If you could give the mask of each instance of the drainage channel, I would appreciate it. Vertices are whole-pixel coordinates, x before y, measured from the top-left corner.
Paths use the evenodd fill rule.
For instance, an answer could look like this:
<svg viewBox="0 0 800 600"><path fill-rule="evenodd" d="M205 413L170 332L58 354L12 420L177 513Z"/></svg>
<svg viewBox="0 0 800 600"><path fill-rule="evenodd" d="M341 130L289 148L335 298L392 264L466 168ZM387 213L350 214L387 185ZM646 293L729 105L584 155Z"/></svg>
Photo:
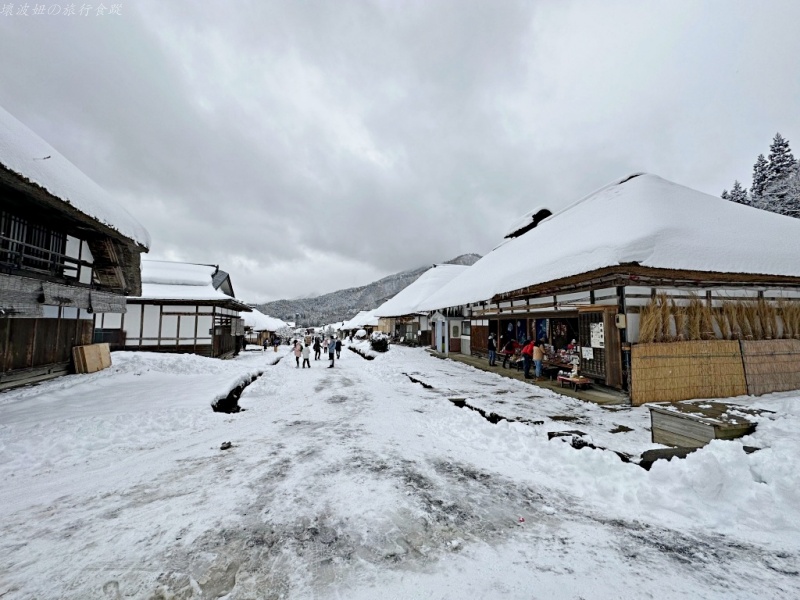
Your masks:
<svg viewBox="0 0 800 600"><path fill-rule="evenodd" d="M548 440L557 439L568 443L574 449L589 448L612 452L623 462L637 464L648 471L655 460L674 457L682 458L688 453L667 451L659 454L648 451L637 461L629 454L594 445L587 439L587 435L583 432L578 430L570 430L559 432L548 432ZM466 408L479 414L493 425L503 420L510 422L518 422L529 425L544 425L544 420L515 419L503 416L469 404L465 398L457 397L447 398L451 403L460 408ZM421 385L427 389L434 389L433 386L407 373L403 373L413 382ZM555 416L550 418L555 421L573 421L575 417ZM648 457L648 452L653 455Z"/></svg>
<svg viewBox="0 0 800 600"><path fill-rule="evenodd" d="M531 425L544 425L544 420L533 420L518 418L516 419L503 416L496 413L487 411L479 407L469 404L465 398L448 398L449 401L459 408L466 408L476 412L492 424L496 424L503 420L510 422L518 422ZM421 385L427 389L434 389L433 386L407 373L403 373L413 382Z"/></svg>
<svg viewBox="0 0 800 600"><path fill-rule="evenodd" d="M243 391L256 380L263 375L264 371L261 371L254 375L247 381L238 385L232 389L224 399L219 399L211 405L214 412L231 413L237 413L243 410L238 404L239 399Z"/></svg>
<svg viewBox="0 0 800 600"><path fill-rule="evenodd" d="M355 348L351 346L348 346L348 349L357 354L363 358L367 360L374 360L374 356L368 355L358 349Z"/></svg>

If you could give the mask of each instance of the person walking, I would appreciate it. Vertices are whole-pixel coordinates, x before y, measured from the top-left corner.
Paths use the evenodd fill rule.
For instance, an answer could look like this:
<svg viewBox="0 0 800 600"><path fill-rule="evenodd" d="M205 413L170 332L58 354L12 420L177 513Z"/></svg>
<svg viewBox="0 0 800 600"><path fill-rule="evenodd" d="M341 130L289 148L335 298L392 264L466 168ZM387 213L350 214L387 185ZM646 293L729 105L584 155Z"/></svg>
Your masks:
<svg viewBox="0 0 800 600"><path fill-rule="evenodd" d="M342 345L341 340L337 337L335 343L335 348L336 358L340 360L340 356Z"/></svg>
<svg viewBox="0 0 800 600"><path fill-rule="evenodd" d="M488 355L489 366L496 366L496 351L497 347L494 339L494 335L490 333L488 340L488 349L489 357Z"/></svg>
<svg viewBox="0 0 800 600"><path fill-rule="evenodd" d="M314 359L315 361L320 359L321 349L321 342L319 337L315 337L314 343L313 347L315 352Z"/></svg>
<svg viewBox="0 0 800 600"><path fill-rule="evenodd" d="M268 338L265 338L263 342L263 352L266 352L269 344L269 342Z"/></svg>
<svg viewBox="0 0 800 600"><path fill-rule="evenodd" d="M334 361L335 355L336 345L335 341L333 337L330 337L328 343L328 352L330 363L329 368L334 368Z"/></svg>
<svg viewBox="0 0 800 600"><path fill-rule="evenodd" d="M532 360L533 353L534 349L534 344L532 340L526 343L522 350L523 363L523 367L524 377L527 379L531 378L530 371Z"/></svg>
<svg viewBox="0 0 800 600"><path fill-rule="evenodd" d="M294 345L293 350L296 360L296 368L300 368L300 358L302 351L301 345L299 341L295 341Z"/></svg>
<svg viewBox="0 0 800 600"><path fill-rule="evenodd" d="M535 366L535 376L537 381L542 380L542 369L544 357L546 356L544 341L540 339L536 343L533 349L532 354L533 362Z"/></svg>
<svg viewBox="0 0 800 600"><path fill-rule="evenodd" d="M310 347L307 343L302 350L302 356L303 360L302 364L302 368L306 368L306 366L311 369L310 360Z"/></svg>

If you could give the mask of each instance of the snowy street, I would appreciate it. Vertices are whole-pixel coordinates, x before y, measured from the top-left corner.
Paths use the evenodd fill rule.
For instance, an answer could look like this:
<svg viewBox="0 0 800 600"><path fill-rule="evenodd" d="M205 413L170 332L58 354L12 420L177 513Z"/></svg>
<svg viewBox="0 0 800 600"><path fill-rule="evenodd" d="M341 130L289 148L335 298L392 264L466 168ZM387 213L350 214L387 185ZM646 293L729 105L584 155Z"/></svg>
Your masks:
<svg viewBox="0 0 800 600"><path fill-rule="evenodd" d="M800 397L794 392L749 399L750 404L774 411L749 438L714 443L682 460L658 461L649 472L609 451L573 448L545 432L580 428L596 445L637 455L651 448L647 408L609 410L398 345L370 362L346 348L332 370L325 359L299 370L283 345L276 365L274 352L249 352L230 362L191 356L114 352L112 369L89 375L76 375L0 394L0 526L0 599L343 598L352 599L571 598L798 598L800 592L800 447L796 434L800 421ZM242 393L239 414L214 413L210 403L259 372L264 373ZM494 423L447 400L455 397L533 422ZM746 456L742 444L763 448ZM632 431L609 433L621 425Z"/></svg>

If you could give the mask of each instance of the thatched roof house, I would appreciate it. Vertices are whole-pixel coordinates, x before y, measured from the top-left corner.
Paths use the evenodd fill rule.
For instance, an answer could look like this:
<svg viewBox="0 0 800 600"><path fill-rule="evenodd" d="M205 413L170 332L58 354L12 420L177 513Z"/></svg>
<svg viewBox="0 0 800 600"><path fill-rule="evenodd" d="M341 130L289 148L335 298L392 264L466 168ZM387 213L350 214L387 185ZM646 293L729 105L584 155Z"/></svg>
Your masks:
<svg viewBox="0 0 800 600"><path fill-rule="evenodd" d="M0 107L0 339L6 340L0 351L0 388L50 377L68 372L73 346L92 343L92 311L125 311L125 294L141 293L140 254L147 251L150 243L149 234L117 201L73 165L57 151L7 112Z"/></svg>
<svg viewBox="0 0 800 600"><path fill-rule="evenodd" d="M513 235L419 306L431 310L462 305L470 315L472 327L471 350L485 349L488 334L545 338L559 351L576 338L581 352L581 372L614 387L627 387L631 372L628 345L639 342L640 316L656 295L666 293L677 310L687 307L697 298L716 316L726 302L763 301L771 307L800 298L800 220L733 203L641 172L618 180L526 228L517 226ZM666 312L661 339L693 339L682 320ZM731 329L730 319L710 320L703 337L748 337ZM775 327L775 336L794 335L789 321Z"/></svg>
<svg viewBox="0 0 800 600"><path fill-rule="evenodd" d="M379 329L388 334L395 334L407 340L424 344L430 343L430 327L428 317L428 311L420 310L420 306L433 294L469 267L465 265L439 264L430 268L417 279L393 297L374 310L373 314L379 318Z"/></svg>

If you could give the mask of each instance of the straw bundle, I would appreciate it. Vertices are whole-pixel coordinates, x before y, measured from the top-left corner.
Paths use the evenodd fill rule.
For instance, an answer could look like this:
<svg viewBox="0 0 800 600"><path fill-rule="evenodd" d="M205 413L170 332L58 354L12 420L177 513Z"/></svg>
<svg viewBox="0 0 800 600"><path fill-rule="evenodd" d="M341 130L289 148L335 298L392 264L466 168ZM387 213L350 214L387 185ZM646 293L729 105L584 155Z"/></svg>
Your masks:
<svg viewBox="0 0 800 600"><path fill-rule="evenodd" d="M668 342L672 340L671 323L671 313L669 300L666 293L662 293L657 296L658 307L660 314L660 331L657 335L657 341Z"/></svg>
<svg viewBox="0 0 800 600"><path fill-rule="evenodd" d="M651 343L655 341L656 337L656 332L660 329L660 325L658 321L660 314L654 300L651 300L646 306L641 309L640 316L639 343Z"/></svg>
<svg viewBox="0 0 800 600"><path fill-rule="evenodd" d="M737 319L742 331L742 339L753 340L753 329L751 324L750 315L746 302L736 302Z"/></svg>
<svg viewBox="0 0 800 600"><path fill-rule="evenodd" d="M790 303L785 301L782 313L784 327L787 333L784 337L791 338L800 339L800 305L796 302Z"/></svg>
<svg viewBox="0 0 800 600"><path fill-rule="evenodd" d="M737 303L733 301L724 301L722 309L729 327L731 336L729 339L741 339L743 336L742 329L739 322L738 317Z"/></svg>
<svg viewBox="0 0 800 600"><path fill-rule="evenodd" d="M688 338L693 341L700 340L702 331L702 302L696 294L691 294L687 309L688 331Z"/></svg>
<svg viewBox="0 0 800 600"><path fill-rule="evenodd" d="M677 306L673 298L671 301L671 309L674 317L676 333L675 338L676 341L683 341L687 339L686 334L687 315L685 307Z"/></svg>
<svg viewBox="0 0 800 600"><path fill-rule="evenodd" d="M757 302L743 302L743 309L747 316L751 330L751 339L757 340L764 339L764 332L759 313Z"/></svg>
<svg viewBox="0 0 800 600"><path fill-rule="evenodd" d="M757 310L763 333L763 339L772 339L777 338L777 329L775 309L772 305L762 298L759 298L757 305Z"/></svg>
<svg viewBox="0 0 800 600"><path fill-rule="evenodd" d="M780 299L776 308L777 318L780 320L782 335L781 337L789 339L792 338L794 333L791 321L787 314L790 310L790 306L785 299Z"/></svg>
<svg viewBox="0 0 800 600"><path fill-rule="evenodd" d="M714 311L714 317L721 333L723 338L727 340L733 339L732 334L732 329L723 306Z"/></svg>
<svg viewBox="0 0 800 600"><path fill-rule="evenodd" d="M713 316L711 308L707 302L701 302L701 337L705 340L712 340L716 338L716 334L713 325Z"/></svg>

